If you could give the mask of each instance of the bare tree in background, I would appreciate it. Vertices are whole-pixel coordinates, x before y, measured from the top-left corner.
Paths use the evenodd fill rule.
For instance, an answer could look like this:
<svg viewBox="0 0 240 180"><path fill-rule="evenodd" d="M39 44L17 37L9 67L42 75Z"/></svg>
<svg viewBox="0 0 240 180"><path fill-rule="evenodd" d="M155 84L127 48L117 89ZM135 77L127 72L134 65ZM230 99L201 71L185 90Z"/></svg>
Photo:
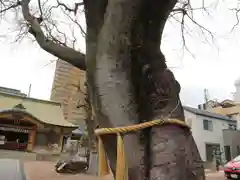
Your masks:
<svg viewBox="0 0 240 180"><path fill-rule="evenodd" d="M173 74L167 67L165 58L160 48L164 26L169 17L181 23L182 37L185 46L184 29L185 21L189 20L200 28L201 32L212 35L210 31L203 26L197 23L193 17L193 11L198 9L191 8L190 0L114 0L87 0L72 2L65 4L61 1L51 2L42 0L1 0L1 11L2 15L11 11L23 17L24 23L20 23L22 28L18 37L22 37L26 32L31 34L42 49L82 70L86 71L89 94L92 108L97 121L101 127L114 127L133 124L160 118L166 119L175 118L185 121L183 109L179 96L180 86ZM197 147L189 130L173 125L151 127L141 133L141 139L138 134L128 135L125 142L129 165L129 176L131 180L149 179L154 180L201 180L205 179L203 165ZM69 37L69 35L60 30L59 17L53 17L52 12L57 10L80 29ZM116 159L116 138L109 135L104 143L113 173L115 173ZM86 54L81 53L72 46L78 39L75 34L86 36ZM77 18L81 12L84 12L86 23L86 33ZM203 3L201 9L206 10Z"/></svg>
<svg viewBox="0 0 240 180"><path fill-rule="evenodd" d="M84 81L84 78L78 77L74 77L71 79L71 76L66 78L64 82L66 83L59 84L57 83L52 89L52 93L57 93L58 89L64 87L64 90L67 90L67 95L63 100L63 111L69 113L66 118L70 121L75 124L80 124L80 126L83 125L81 121L84 120L86 127L88 139L88 146L90 151L92 148L96 149L96 137L94 133L95 125L96 127L95 123L94 118L92 114L92 110L90 101L89 96L87 92L87 83L82 83L79 81ZM72 119L73 112L76 112L81 113L80 120L79 119L74 121ZM71 72L67 72L69 73L70 76ZM70 81L73 79L75 81ZM86 142L85 145L86 147Z"/></svg>

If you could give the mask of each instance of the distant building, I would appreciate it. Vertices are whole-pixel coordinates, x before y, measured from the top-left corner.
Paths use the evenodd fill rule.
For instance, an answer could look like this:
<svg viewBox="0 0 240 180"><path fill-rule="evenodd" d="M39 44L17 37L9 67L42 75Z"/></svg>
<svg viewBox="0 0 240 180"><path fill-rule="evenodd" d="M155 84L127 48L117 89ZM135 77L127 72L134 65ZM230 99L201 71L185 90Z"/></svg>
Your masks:
<svg viewBox="0 0 240 180"><path fill-rule="evenodd" d="M225 155L227 153L231 153L226 155L229 157L229 156L233 157L237 154L234 154L226 150L227 148L230 149L234 148L235 150L235 145L231 144L228 144L231 142L226 142L226 139L232 138L233 134L227 135L228 137L225 138L226 134L225 135L225 130L228 130L232 132L239 132L236 130L237 122L237 121L232 119L232 118L204 110L190 107L184 107L186 123L192 128L192 134L194 138L200 153L201 157L204 162L210 162L210 163L214 160L213 153L217 151L222 152L221 156L221 160L224 161L226 160ZM237 144L240 144L240 140L239 143Z"/></svg>
<svg viewBox="0 0 240 180"><path fill-rule="evenodd" d="M220 139L223 139L224 149L224 159L228 161L240 154L240 78L239 78L235 81L235 85L236 91L234 94L234 100L229 99L225 99L225 100L221 102L213 101L209 101L203 105L199 105L198 108L203 112L207 112L208 110L208 113L216 114L219 116L226 117L228 118L236 121L237 125L227 125L230 127L223 129L223 125L227 127L226 123L230 124L228 123L231 121L225 121L219 128L219 125L215 125L216 126L218 130L216 131L223 131L222 135L218 135L216 136L216 134L220 134L220 132L216 132L212 133L211 138L215 137L219 136L219 142L220 142ZM203 136L205 140L207 138L209 137L204 137L210 133L204 132L202 136ZM221 143L219 143L218 144L222 147ZM195 133L198 132L197 130ZM198 139L197 136L196 139ZM216 120L215 123L216 124Z"/></svg>
<svg viewBox="0 0 240 180"><path fill-rule="evenodd" d="M70 122L82 126L84 126L84 122L85 112L83 107L81 106L86 102L84 101L85 95L84 96L85 90L85 85L84 87L85 79L85 72L80 70L79 69L64 61L60 60L58 60L56 64L56 67L54 79L52 88L51 97L50 99L53 101L56 101L61 103L63 107L63 111L65 119Z"/></svg>
<svg viewBox="0 0 240 180"><path fill-rule="evenodd" d="M64 119L61 104L59 103L48 101L31 98L24 96L11 93L6 93L0 92L0 149L15 150L21 151L36 152L43 150L50 152L60 153L62 149L63 145L64 137L70 135L73 130L77 128L77 126L69 122Z"/></svg>
<svg viewBox="0 0 240 180"><path fill-rule="evenodd" d="M234 100L227 99L221 102L211 101L208 102L202 105L197 106L199 107L205 107L205 110L219 114L230 117L231 118L237 120L238 126L237 124L237 129L239 129L240 131L240 78L236 80L235 83L236 92L234 94ZM213 102L215 103L212 103Z"/></svg>
<svg viewBox="0 0 240 180"><path fill-rule="evenodd" d="M7 93L13 95L17 95L26 97L28 95L24 93L23 94L20 90L4 87L0 87L0 92Z"/></svg>

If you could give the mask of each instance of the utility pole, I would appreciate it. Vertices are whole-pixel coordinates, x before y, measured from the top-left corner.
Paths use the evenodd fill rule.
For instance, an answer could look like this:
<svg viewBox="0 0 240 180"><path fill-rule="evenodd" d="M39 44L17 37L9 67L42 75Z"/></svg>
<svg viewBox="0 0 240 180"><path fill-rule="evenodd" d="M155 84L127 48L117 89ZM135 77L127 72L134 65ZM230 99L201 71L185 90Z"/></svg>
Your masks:
<svg viewBox="0 0 240 180"><path fill-rule="evenodd" d="M205 103L207 104L209 100L208 97L208 91L205 87L204 91L204 95Z"/></svg>
<svg viewBox="0 0 240 180"><path fill-rule="evenodd" d="M208 107L208 103L209 99L208 95L208 91L205 87L204 92L204 97L205 102L204 105L205 103L204 108L205 109L209 108Z"/></svg>
<svg viewBox="0 0 240 180"><path fill-rule="evenodd" d="M31 89L32 84L29 85L28 97L30 97Z"/></svg>

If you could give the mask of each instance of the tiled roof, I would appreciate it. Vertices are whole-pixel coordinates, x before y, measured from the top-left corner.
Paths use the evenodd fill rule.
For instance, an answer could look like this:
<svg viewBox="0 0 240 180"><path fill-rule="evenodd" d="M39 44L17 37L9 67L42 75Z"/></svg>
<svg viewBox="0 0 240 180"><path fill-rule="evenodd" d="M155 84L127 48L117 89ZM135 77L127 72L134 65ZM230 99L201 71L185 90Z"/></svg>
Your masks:
<svg viewBox="0 0 240 180"><path fill-rule="evenodd" d="M66 127L71 127L73 128L78 127L77 126L65 120L63 114L61 106L61 104L59 103L48 101L31 98L8 94L0 92L0 113L5 113L11 111L16 111L20 112L21 111L24 113L32 116L41 122L46 124L59 126ZM20 105L25 108L20 108L19 109Z"/></svg>
<svg viewBox="0 0 240 180"><path fill-rule="evenodd" d="M236 122L236 120L234 120L226 116L218 114L204 110L199 109L191 107L185 106L184 105L184 110L185 110L198 115L209 117L218 119L223 120L229 121Z"/></svg>

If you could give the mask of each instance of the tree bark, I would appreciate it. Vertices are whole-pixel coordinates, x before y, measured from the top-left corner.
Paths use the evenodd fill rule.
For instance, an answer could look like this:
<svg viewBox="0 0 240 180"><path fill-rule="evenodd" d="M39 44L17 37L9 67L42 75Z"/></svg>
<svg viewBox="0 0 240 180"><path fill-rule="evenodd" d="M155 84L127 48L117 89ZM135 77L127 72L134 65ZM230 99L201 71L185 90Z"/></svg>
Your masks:
<svg viewBox="0 0 240 180"><path fill-rule="evenodd" d="M183 109L179 98L180 86L171 72L167 68L164 57L159 48L160 47L161 37L166 20L168 16L175 4L176 0L167 1L143 0L136 0L132 1L124 0L109 1L95 6L91 5L91 0L85 0L85 4L87 23L87 66L88 82L91 89L91 98L95 114L101 127L111 127L124 126L163 117L176 118L184 121ZM128 157L130 179L138 180L146 178L155 179L204 179L202 164L198 151L190 132L177 126L169 125L168 126L154 127L143 132L145 143L140 145L138 134L127 137L126 142L126 149ZM116 157L116 137L111 136L107 136L104 143L113 173L115 173ZM150 157L150 161L145 161L143 172L140 165L143 155L143 146L145 146L145 157ZM181 166L183 162L185 166Z"/></svg>
<svg viewBox="0 0 240 180"><path fill-rule="evenodd" d="M133 78L135 85L138 88L135 91L139 106L140 122L161 118L163 119L172 118L176 118L184 121L184 112L179 98L180 86L171 71L167 69L164 56L160 50L161 37L166 20L174 6L176 2L175 0L169 1L159 1L149 0L143 2L141 10L133 28L134 33L135 35L132 40L133 43L132 60L139 65L133 66ZM145 147L145 163L144 163L146 179L168 180L177 179L185 180L186 179L196 180L205 179L203 165L198 150L191 134L188 129L184 129L175 125L167 125L163 126L156 126L144 131L143 132Z"/></svg>
<svg viewBox="0 0 240 180"><path fill-rule="evenodd" d="M84 6L87 10L86 14L88 31L90 32L87 39L87 58L87 66L88 82L91 87L91 97L94 108L94 112L101 127L115 127L117 126L133 124L132 121L137 119L134 102L132 96L131 90L130 73L128 68L126 68L129 64L129 45L127 42L130 35L131 22L133 14L132 9L137 8L136 4L136 0L132 2L118 0L116 1L109 1L106 7L106 12L94 9L89 5L91 1L86 1L88 7ZM130 169L139 168L140 161L137 157L139 155L140 149L137 135L127 136L125 140L130 164L129 165ZM116 137L112 136L107 136L104 144L108 155L113 173L115 173L116 159ZM95 14L94 19L90 19L93 14L89 13L91 9ZM137 148L135 150L131 148L134 142ZM96 12L99 13L97 16L99 20L96 22ZM127 16L122 13L128 11ZM103 15L105 13L104 23L103 21ZM138 173L139 169L134 172Z"/></svg>

